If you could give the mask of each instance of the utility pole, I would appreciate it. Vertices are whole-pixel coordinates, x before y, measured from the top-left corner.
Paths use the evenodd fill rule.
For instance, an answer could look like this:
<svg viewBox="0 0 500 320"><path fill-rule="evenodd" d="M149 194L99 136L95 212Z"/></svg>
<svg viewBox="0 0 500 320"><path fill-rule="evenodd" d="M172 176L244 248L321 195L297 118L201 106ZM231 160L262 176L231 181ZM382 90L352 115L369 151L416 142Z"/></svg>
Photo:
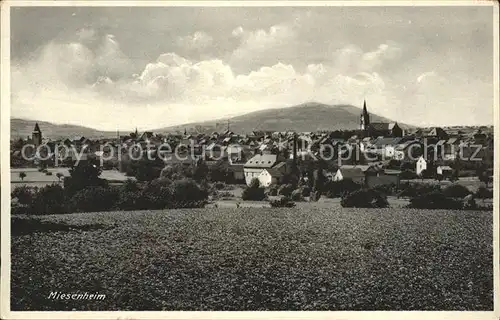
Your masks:
<svg viewBox="0 0 500 320"><path fill-rule="evenodd" d="M228 118L227 123L227 131L229 132L230 125L230 121Z"/></svg>

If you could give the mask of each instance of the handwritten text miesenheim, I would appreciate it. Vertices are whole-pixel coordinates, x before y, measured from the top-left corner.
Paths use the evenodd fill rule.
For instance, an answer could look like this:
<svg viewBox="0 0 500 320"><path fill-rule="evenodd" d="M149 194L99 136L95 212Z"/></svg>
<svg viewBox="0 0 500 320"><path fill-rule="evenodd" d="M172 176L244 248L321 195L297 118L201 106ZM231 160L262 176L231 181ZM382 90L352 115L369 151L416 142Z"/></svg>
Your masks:
<svg viewBox="0 0 500 320"><path fill-rule="evenodd" d="M93 293L83 292L85 293L66 293L54 291L55 292L50 292L49 296L48 294L48 299L61 300L103 300L107 297L106 296L105 294L101 294L97 292Z"/></svg>

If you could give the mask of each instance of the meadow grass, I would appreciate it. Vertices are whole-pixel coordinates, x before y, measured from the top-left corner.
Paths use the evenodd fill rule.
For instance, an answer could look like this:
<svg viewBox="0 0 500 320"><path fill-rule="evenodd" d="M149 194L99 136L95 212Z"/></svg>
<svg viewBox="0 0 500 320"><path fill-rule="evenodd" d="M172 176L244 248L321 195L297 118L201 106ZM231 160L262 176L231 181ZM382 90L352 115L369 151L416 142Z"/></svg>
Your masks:
<svg viewBox="0 0 500 320"><path fill-rule="evenodd" d="M25 230L12 235L12 276L11 309L16 310L353 310L493 310L492 212L399 209L309 208L222 208L152 211L89 213L42 217L30 222L28 227L13 220L13 230ZM51 291L67 292L97 292L106 294L106 300L100 301L48 300Z"/></svg>

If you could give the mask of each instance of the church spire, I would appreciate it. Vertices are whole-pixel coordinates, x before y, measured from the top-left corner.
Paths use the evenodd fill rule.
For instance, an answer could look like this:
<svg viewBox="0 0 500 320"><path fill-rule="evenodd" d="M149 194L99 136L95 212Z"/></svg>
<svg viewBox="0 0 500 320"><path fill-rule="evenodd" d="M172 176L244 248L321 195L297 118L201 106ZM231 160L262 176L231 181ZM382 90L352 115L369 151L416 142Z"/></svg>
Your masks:
<svg viewBox="0 0 500 320"><path fill-rule="evenodd" d="M363 130L367 130L370 124L370 118L369 114L367 110L366 104L366 100L364 100L362 113L360 119L360 129Z"/></svg>

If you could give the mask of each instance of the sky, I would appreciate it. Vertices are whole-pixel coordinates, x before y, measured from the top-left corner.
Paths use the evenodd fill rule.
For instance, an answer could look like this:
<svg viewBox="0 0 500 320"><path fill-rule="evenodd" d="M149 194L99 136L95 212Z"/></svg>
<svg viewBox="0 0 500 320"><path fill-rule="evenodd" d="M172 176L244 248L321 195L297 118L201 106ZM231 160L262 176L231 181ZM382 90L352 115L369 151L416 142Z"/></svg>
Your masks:
<svg viewBox="0 0 500 320"><path fill-rule="evenodd" d="M474 125L493 124L493 6L427 7L336 7L20 7L11 9L11 117L81 125L103 130L146 129L228 117L264 109L287 107L312 101L328 104L350 104L361 107L366 98L368 111L404 123L422 126L443 125Z"/></svg>

